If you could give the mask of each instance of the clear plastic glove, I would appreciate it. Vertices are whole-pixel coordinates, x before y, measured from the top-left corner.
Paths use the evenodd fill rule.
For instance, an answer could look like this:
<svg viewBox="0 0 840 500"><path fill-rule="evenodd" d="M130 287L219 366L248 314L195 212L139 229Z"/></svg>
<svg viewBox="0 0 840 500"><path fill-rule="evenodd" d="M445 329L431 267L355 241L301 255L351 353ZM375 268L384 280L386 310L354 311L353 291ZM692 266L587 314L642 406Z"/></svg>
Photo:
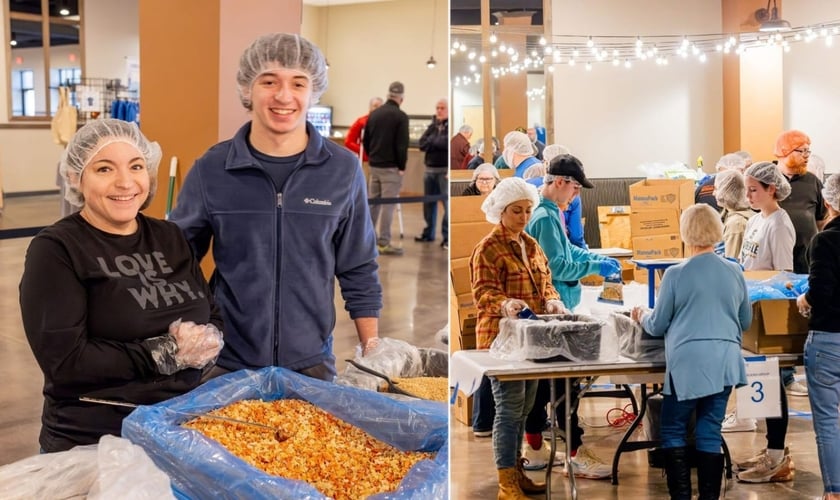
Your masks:
<svg viewBox="0 0 840 500"><path fill-rule="evenodd" d="M151 356L157 367L159 373L169 375L186 368L195 368L200 369L210 363L214 362L223 346L222 334L213 324L197 325L192 321L183 322L179 319L170 324L169 333L164 335L143 340L142 344L149 350Z"/></svg>
<svg viewBox="0 0 840 500"><path fill-rule="evenodd" d="M549 314L569 314L570 312L565 306L561 300L555 299L546 301L546 312Z"/></svg>
<svg viewBox="0 0 840 500"><path fill-rule="evenodd" d="M602 261L601 260L600 265L599 274L604 277L609 277L621 273L621 265L617 260L613 259L606 259Z"/></svg>
<svg viewBox="0 0 840 500"><path fill-rule="evenodd" d="M362 357L368 356L376 352L380 346L380 337L373 337L368 339L361 346Z"/></svg>
<svg viewBox="0 0 840 500"><path fill-rule="evenodd" d="M527 303L520 299L514 299L506 299L502 302L501 307L501 314L506 317L517 318L518 313L527 307Z"/></svg>

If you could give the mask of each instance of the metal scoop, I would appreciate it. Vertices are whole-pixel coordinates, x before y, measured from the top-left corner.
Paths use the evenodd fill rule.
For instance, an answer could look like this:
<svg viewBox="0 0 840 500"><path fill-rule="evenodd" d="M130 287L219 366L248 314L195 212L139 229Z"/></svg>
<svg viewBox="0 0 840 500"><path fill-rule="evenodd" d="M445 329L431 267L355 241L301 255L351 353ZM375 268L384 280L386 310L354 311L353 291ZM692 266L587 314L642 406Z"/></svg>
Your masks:
<svg viewBox="0 0 840 500"><path fill-rule="evenodd" d="M360 363L348 359L344 360L360 370L383 379L387 382L389 392L400 394L420 399L419 397L398 387L398 383L393 382L388 376L378 371L372 369Z"/></svg>
<svg viewBox="0 0 840 500"><path fill-rule="evenodd" d="M259 428L263 430L273 432L276 440L281 443L291 437L278 428L264 424L215 415L189 412L171 409L166 409L182 416L183 415L198 418L205 418L219 420L231 423L250 426ZM79 401L132 408L136 408L140 405L119 401L110 400L81 396Z"/></svg>

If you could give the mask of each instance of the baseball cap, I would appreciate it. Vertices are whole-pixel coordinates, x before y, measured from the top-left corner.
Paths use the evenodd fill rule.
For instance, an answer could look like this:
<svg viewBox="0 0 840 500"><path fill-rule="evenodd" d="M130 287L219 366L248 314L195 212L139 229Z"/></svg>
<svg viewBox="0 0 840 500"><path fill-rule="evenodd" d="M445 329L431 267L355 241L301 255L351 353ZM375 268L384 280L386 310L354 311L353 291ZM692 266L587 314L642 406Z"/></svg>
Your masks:
<svg viewBox="0 0 840 500"><path fill-rule="evenodd" d="M593 188L594 186L585 176L581 162L574 156L570 154L561 154L552 159L547 170L547 174L558 176L570 177L574 179L585 188Z"/></svg>
<svg viewBox="0 0 840 500"><path fill-rule="evenodd" d="M390 84L388 91L392 94L397 94L401 95L404 94L404 86L402 82L396 81Z"/></svg>

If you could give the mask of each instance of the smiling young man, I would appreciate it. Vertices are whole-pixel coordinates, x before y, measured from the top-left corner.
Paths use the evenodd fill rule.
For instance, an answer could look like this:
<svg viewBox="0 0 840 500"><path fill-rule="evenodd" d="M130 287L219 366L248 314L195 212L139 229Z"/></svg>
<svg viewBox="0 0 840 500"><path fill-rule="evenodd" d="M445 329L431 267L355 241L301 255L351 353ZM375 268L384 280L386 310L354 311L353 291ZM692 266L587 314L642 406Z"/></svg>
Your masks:
<svg viewBox="0 0 840 500"><path fill-rule="evenodd" d="M326 61L318 48L298 35L279 33L259 37L241 56L237 80L241 102L253 117L231 139L213 146L195 164L187 176L171 219L181 227L199 259L205 256L211 243L216 266L211 283L226 324L225 345L213 376L236 369L281 366L319 379L332 380L336 373L332 331L335 324L334 283L336 279L365 354L378 345L378 318L382 305L382 292L378 274L376 239L368 208L364 176L356 157L347 149L322 138L306 119L307 111L327 89Z"/></svg>

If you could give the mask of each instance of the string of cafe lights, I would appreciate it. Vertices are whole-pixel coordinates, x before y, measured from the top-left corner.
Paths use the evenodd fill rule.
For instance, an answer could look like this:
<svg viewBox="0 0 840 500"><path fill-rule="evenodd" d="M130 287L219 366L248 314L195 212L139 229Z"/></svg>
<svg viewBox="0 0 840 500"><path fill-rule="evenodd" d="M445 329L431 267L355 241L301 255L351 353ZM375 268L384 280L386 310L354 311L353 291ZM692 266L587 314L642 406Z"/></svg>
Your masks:
<svg viewBox="0 0 840 500"><path fill-rule="evenodd" d="M834 47L835 37L840 36L840 19L811 25L796 27L786 31L719 34L630 36L554 35L550 43L543 37L527 36L524 43L515 44L502 41L492 32L489 38L489 52L482 52L480 30L462 29L457 35L453 35L450 51L453 73L463 68L464 74L454 74L453 82L455 86L475 84L481 81L481 65L489 62L491 76L496 79L509 74L546 70L552 72L559 66L579 67L588 72L600 65L630 69L642 65L667 66L674 60L706 63L711 56L718 54L741 55L755 48L780 46L786 54L795 43L811 43L820 40L828 47Z"/></svg>

